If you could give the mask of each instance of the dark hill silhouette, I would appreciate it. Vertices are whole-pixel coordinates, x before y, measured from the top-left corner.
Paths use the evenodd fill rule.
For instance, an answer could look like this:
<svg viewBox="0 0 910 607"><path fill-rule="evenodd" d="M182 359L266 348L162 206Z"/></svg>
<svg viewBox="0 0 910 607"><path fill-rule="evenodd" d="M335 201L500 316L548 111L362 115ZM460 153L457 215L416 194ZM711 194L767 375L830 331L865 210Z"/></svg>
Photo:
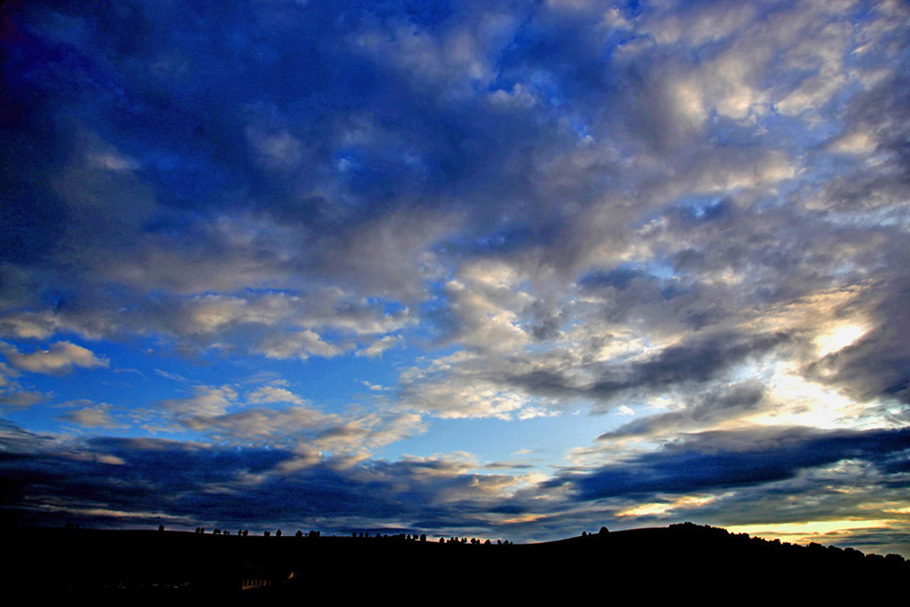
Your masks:
<svg viewBox="0 0 910 607"><path fill-rule="evenodd" d="M689 524L595 534L546 543L520 544L422 541L400 537L321 537L315 533L275 537L157 531L127 531L64 529L12 530L4 552L17 555L13 565L6 568L7 584L30 589L33 593L72 598L131 598L141 596L248 599L258 603L271 598L285 600L343 595L350 599L370 600L390 593L406 602L451 595L470 602L480 597L500 601L582 600L593 591L600 598L611 596L666 598L682 595L728 597L830 599L885 597L906 589L910 576L910 564L898 556L866 556L856 550L783 544Z"/></svg>

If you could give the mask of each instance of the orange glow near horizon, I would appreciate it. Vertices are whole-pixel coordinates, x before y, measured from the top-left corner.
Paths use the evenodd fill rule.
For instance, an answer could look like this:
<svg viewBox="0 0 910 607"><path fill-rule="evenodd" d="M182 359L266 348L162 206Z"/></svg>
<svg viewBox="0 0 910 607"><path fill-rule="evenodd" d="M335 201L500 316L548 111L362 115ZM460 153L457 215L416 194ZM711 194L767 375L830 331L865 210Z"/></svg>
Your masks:
<svg viewBox="0 0 910 607"><path fill-rule="evenodd" d="M819 540L825 535L864 529L885 529L896 521L884 519L868 519L866 520L810 521L798 523L788 523L761 525L739 525L726 527L730 533L743 533L769 540L777 539L783 542L803 544Z"/></svg>

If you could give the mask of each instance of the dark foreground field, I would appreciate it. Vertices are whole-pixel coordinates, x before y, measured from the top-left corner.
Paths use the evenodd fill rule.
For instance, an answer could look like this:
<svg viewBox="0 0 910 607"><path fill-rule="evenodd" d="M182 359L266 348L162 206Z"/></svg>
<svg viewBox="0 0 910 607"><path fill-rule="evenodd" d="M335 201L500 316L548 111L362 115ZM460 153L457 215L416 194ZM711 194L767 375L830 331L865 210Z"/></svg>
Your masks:
<svg viewBox="0 0 910 607"><path fill-rule="evenodd" d="M307 598L361 600L390 598L409 604L430 601L474 603L583 599L594 595L603 598L619 593L629 598L692 596L719 602L721 598L748 598L762 602L799 598L904 598L910 576L910 564L899 557L865 556L855 550L781 544L728 533L721 529L685 524L668 527L614 532L539 544L509 545L442 544L395 537L244 537L180 532L40 529L9 532L4 551L14 562L5 568L5 588L23 588L32 596L129 600L141 597L204 599L226 598L257 603L274 600L298 602Z"/></svg>

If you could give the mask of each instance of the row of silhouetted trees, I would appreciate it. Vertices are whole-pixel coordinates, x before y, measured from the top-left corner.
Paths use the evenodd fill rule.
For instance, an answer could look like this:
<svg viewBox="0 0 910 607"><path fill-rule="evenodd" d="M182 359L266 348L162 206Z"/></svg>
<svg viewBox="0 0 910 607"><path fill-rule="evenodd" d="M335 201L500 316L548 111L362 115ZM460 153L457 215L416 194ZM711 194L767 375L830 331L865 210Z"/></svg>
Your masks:
<svg viewBox="0 0 910 607"><path fill-rule="evenodd" d="M221 530L220 528L216 528L212 531L212 535L231 535L230 530ZM311 530L306 535L306 537L313 538L320 537L320 531ZM239 529L236 533L237 536L245 537L249 535L249 529ZM194 530L196 534L205 534L207 530L203 527L198 527ZM298 530L295 535L295 537L301 538L305 536L303 530ZM284 534L280 528L275 531L275 537L280 537ZM262 535L266 537L271 537L271 530L265 530ZM163 531L164 529L163 525L159 526L159 531Z"/></svg>
<svg viewBox="0 0 910 607"><path fill-rule="evenodd" d="M404 533L394 534L384 534L377 532L372 533L368 531L353 531L351 537L359 539L380 539L412 542L427 542L427 534L408 534ZM461 545L493 545L493 541L489 539L484 540L476 538L458 537L448 537L440 536L438 542L442 544ZM306 533L299 529L294 536L298 538L317 538L321 535L319 531L313 530ZM211 535L232 535L231 531L215 528L211 531ZM249 536L249 530L241 528L236 531L235 535L241 537ZM495 545L512 545L511 541L499 539L495 541ZM206 528L201 526L195 529L195 534L206 534ZM283 533L280 528L274 532L274 537L282 537ZM273 533L269 530L264 530L263 537L271 537ZM607 532L606 527L602 527L599 533L603 534ZM158 531L164 531L164 526L159 524ZM594 535L583 532L582 535Z"/></svg>

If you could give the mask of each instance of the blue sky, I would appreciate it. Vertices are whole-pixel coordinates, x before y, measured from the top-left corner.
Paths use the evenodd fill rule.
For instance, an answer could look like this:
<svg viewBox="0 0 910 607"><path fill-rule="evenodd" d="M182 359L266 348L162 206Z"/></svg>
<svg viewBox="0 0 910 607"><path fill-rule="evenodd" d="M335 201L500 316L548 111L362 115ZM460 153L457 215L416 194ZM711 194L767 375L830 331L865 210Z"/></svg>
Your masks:
<svg viewBox="0 0 910 607"><path fill-rule="evenodd" d="M661 525L688 520L797 541L818 541L910 556L910 326L907 319L910 10L904 2L603 2L592 0L521 2L329 2L297 1L64 3L33 0L3 6L0 117L0 474L3 515L20 524L319 529L325 534L364 530L536 541L599 529Z"/></svg>

